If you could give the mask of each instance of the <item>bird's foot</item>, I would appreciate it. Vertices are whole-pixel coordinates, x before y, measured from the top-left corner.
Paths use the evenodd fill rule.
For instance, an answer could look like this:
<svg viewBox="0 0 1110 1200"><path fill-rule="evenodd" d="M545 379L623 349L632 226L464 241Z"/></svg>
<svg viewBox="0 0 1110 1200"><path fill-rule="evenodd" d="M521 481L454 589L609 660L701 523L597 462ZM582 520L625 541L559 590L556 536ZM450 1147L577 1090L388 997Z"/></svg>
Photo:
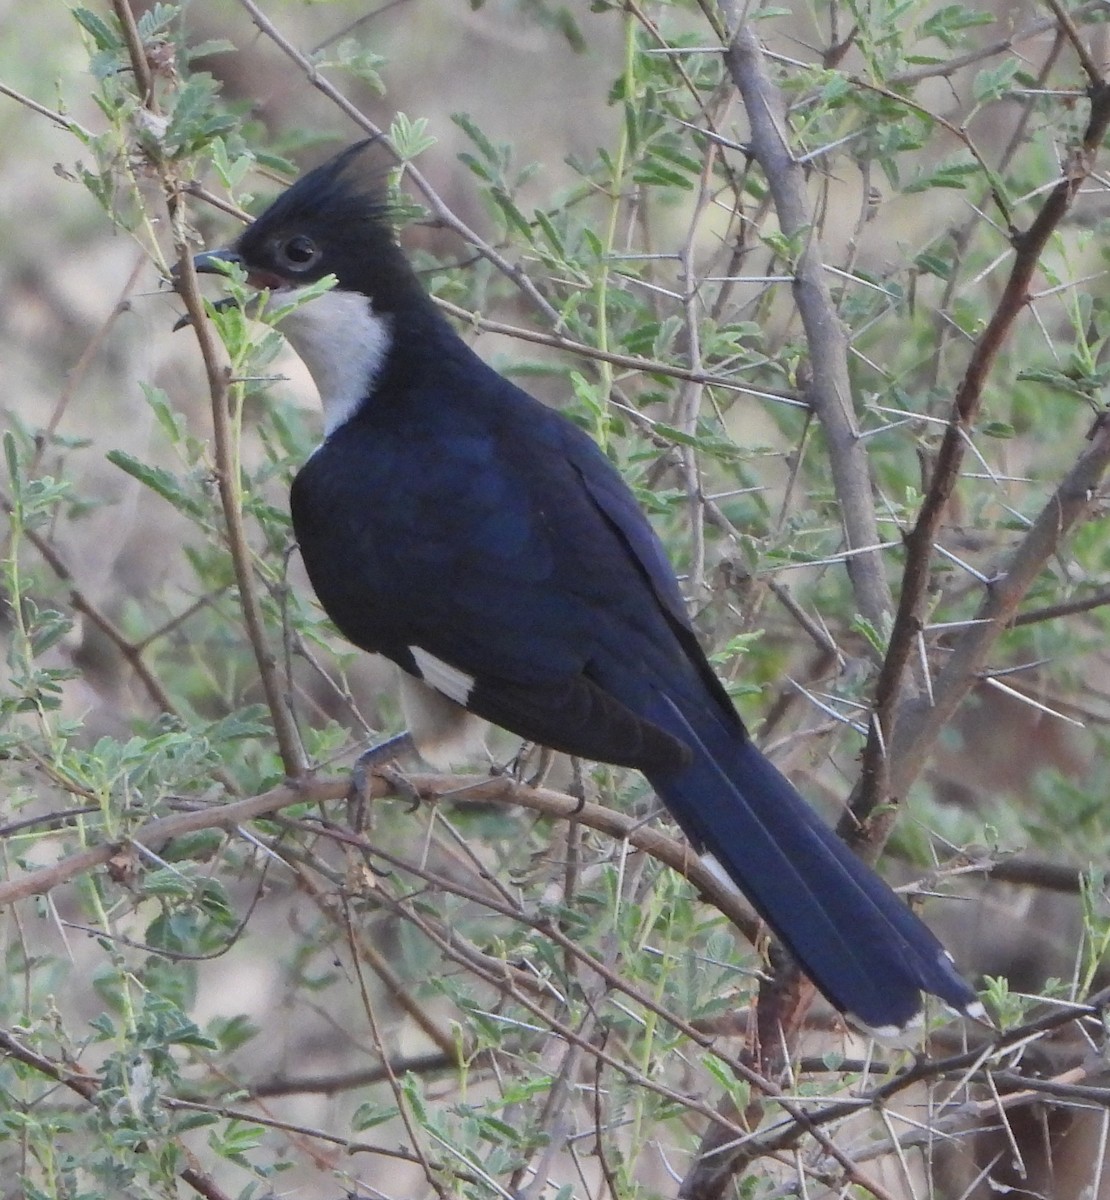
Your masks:
<svg viewBox="0 0 1110 1200"><path fill-rule="evenodd" d="M356 830L363 829L365 807L371 792L371 777L375 774L385 774L383 769L400 757L414 749L411 733L405 731L369 748L359 755L352 767L347 798L351 817L350 824ZM387 776L396 787L396 772L389 772Z"/></svg>
<svg viewBox="0 0 1110 1200"><path fill-rule="evenodd" d="M572 784L567 792L577 800L577 805L570 815L572 818L584 811L587 801L587 782L583 767L582 760L576 756L571 757Z"/></svg>
<svg viewBox="0 0 1110 1200"><path fill-rule="evenodd" d="M419 808L424 798L416 787L403 772L389 765L378 770L377 774L393 787L394 791L400 796L408 798L409 802L408 812L413 812Z"/></svg>
<svg viewBox="0 0 1110 1200"><path fill-rule="evenodd" d="M491 764L490 771L493 775L507 776L517 783L536 788L542 786L550 771L555 758L555 752L537 743L525 741L513 758L503 765Z"/></svg>

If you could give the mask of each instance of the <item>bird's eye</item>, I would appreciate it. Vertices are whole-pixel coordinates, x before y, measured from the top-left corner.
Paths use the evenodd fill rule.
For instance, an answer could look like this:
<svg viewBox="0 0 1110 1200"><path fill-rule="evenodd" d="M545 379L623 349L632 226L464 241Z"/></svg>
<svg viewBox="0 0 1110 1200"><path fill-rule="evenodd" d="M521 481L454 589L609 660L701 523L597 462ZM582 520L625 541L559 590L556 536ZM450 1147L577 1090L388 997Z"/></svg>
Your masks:
<svg viewBox="0 0 1110 1200"><path fill-rule="evenodd" d="M320 250L312 239L304 235L295 235L277 247L278 256L282 259L285 265L294 271L302 272L314 265L320 256Z"/></svg>

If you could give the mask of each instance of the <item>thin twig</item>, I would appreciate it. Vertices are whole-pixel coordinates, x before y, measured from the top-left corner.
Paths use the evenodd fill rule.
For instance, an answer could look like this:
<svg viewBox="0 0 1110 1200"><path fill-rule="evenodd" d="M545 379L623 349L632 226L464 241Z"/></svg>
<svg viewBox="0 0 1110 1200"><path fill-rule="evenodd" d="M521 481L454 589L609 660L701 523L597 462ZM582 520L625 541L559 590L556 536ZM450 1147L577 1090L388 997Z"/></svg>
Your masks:
<svg viewBox="0 0 1110 1200"><path fill-rule="evenodd" d="M360 935L350 921L348 914L343 922L352 953L356 955L360 963L366 963L379 979L388 995L413 1021L436 1046L440 1054L452 1056L454 1066L460 1065L460 1046L450 1031L440 1027L427 1010L414 996L408 986L382 953L366 938ZM302 877L302 883L323 914L331 916L329 897L311 883L307 877Z"/></svg>
<svg viewBox="0 0 1110 1200"><path fill-rule="evenodd" d="M137 93L143 105L151 112L158 112L154 89L152 72L138 26L128 0L112 0L112 7L120 24L136 84Z"/></svg>
<svg viewBox="0 0 1110 1200"><path fill-rule="evenodd" d="M1016 46L1037 36L1058 27L1058 19L1054 16L1034 19L1009 36L960 55L947 56L940 60L905 69L886 77L885 82L890 89L902 88L933 78L948 78L962 70L986 59L1013 52ZM1085 21L1105 12L1105 7L1101 0L1081 6L1071 14L1073 21Z"/></svg>
<svg viewBox="0 0 1110 1200"><path fill-rule="evenodd" d="M793 393L748 387L733 377L656 359L604 350L577 341L556 331L544 332L493 320L441 298L433 298L437 306L469 327L567 351L585 358L618 366L633 372L679 379L702 385L720 388L742 394L748 394L797 407L803 402Z"/></svg>
<svg viewBox="0 0 1110 1200"><path fill-rule="evenodd" d="M31 111L51 121L59 127L69 132L75 133L79 138L87 144L93 140L93 134L65 114L51 109L41 104L6 84L0 81L0 95L5 95Z"/></svg>
<svg viewBox="0 0 1110 1200"><path fill-rule="evenodd" d="M1071 44L1091 86L1098 89L1103 83L1102 73L1089 52L1080 35L1071 15L1058 0L1046 0L1051 9L1059 26Z"/></svg>
<svg viewBox="0 0 1110 1200"><path fill-rule="evenodd" d="M303 1094L334 1096L347 1091L364 1089L387 1078L385 1062L359 1070L322 1075L294 1076L275 1075L252 1083L242 1084L243 1088L251 1098L263 1098ZM458 1064L457 1052L446 1054L440 1051L400 1056L390 1060L389 1067L397 1076L410 1073L421 1075L457 1070Z"/></svg>
<svg viewBox="0 0 1110 1200"><path fill-rule="evenodd" d="M269 651L254 578L253 566L243 523L240 487L240 469L228 411L229 373L220 360L206 316L197 281L186 227L182 188L169 166L163 164L162 181L171 223L178 266L178 290L184 300L203 359L210 392L215 451L215 472L239 594L239 602L256 660L286 774L297 777L306 769L304 753L279 679L274 655ZM119 20L143 104L153 113L159 113L153 78L142 39L128 0L113 0L113 8Z"/></svg>
<svg viewBox="0 0 1110 1200"><path fill-rule="evenodd" d="M230 803L205 806L149 821L135 828L124 842L110 842L81 851L54 864L0 881L0 907L36 895L43 895L65 882L85 875L108 863L131 840L147 845L158 845L169 839L205 829L227 828L294 804L308 801L321 802L343 798L349 785L346 781L305 779L295 784L284 785L262 794Z"/></svg>
<svg viewBox="0 0 1110 1200"><path fill-rule="evenodd" d="M216 478L239 595L239 601L258 668L285 772L292 778L302 774L308 767L277 668L277 660L269 646L256 586L252 558L244 527L240 483L240 466L235 450L228 407L230 385L228 368L222 362L206 315L192 259L192 250L179 223L180 212L173 213L178 265L178 288L186 307L204 364L211 400ZM171 195L171 208L176 205Z"/></svg>
<svg viewBox="0 0 1110 1200"><path fill-rule="evenodd" d="M412 1105L392 1068L391 1061L362 968L362 947L356 944L356 935L349 904L344 903L343 914L360 996L374 1044L386 1073L386 1078L393 1095L397 1110L406 1131L416 1159L419 1163L429 1184L442 1200L449 1200L449 1193L438 1177L442 1171L442 1167L434 1166L424 1149L417 1120L412 1111Z"/></svg>
<svg viewBox="0 0 1110 1200"><path fill-rule="evenodd" d="M1062 602L1019 614L1012 620L1011 627L1016 628L1044 622L1091 611L1110 604L1110 588L1102 588L1088 596L1071 601Z"/></svg>

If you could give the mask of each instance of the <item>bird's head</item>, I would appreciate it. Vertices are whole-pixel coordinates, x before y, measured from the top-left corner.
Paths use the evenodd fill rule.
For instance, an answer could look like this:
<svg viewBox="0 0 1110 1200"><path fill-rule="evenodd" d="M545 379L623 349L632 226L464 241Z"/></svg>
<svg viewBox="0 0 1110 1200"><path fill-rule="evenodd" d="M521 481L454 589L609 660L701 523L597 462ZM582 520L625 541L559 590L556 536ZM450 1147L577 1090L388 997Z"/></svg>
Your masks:
<svg viewBox="0 0 1110 1200"><path fill-rule="evenodd" d="M294 291L334 274L338 290L359 292L370 297L378 310L388 311L417 285L396 242L381 172L368 168L364 153L377 139L367 139L353 145L305 175L283 193L227 248L198 254L193 263L200 273L216 273L221 261L241 264L251 285L277 292Z"/></svg>
<svg viewBox="0 0 1110 1200"><path fill-rule="evenodd" d="M268 310L285 312L278 325L313 376L320 394L329 432L350 418L369 397L390 353L399 313L429 309L428 298L397 244L380 172L368 169L363 154L374 138L357 143L302 177L274 201L227 249L202 253L193 260L198 273L219 273L219 263L236 263L245 270L249 284L270 291ZM336 287L297 306L298 294L330 274L336 278Z"/></svg>

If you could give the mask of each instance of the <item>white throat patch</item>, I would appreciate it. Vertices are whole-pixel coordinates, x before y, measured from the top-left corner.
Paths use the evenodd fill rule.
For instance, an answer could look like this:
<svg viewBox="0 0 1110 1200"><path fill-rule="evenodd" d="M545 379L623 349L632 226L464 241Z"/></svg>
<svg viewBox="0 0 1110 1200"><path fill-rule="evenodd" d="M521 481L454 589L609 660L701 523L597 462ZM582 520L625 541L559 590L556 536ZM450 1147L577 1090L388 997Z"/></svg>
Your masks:
<svg viewBox="0 0 1110 1200"><path fill-rule="evenodd" d="M281 320L279 327L312 376L319 392L324 414L325 432L329 435L346 422L369 395L390 348L391 331L389 318L374 313L370 300L362 294L334 289L301 306ZM297 298L298 289L276 292L270 299L270 307L283 306Z"/></svg>

